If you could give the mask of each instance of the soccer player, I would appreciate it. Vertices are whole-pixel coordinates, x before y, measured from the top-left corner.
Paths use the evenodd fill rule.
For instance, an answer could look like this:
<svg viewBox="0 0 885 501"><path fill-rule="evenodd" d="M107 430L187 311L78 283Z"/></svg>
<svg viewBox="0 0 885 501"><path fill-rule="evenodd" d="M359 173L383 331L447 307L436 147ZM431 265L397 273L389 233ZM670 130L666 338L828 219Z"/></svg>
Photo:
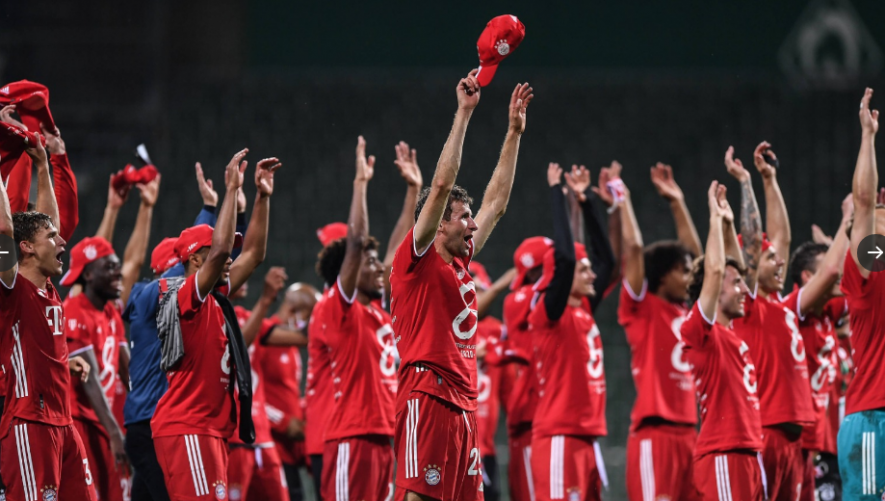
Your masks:
<svg viewBox="0 0 885 501"><path fill-rule="evenodd" d="M689 294L692 307L680 329L688 361L692 367L700 408L701 426L694 453L693 480L702 500L728 500L759 501L764 500L761 460L758 453L762 446L762 433L755 367L747 345L732 329L732 322L745 314L744 303L749 290L742 277L742 262L739 249L733 223L734 215L726 199L726 188L714 180L708 192L708 203L710 211L710 227L704 256L695 260Z"/></svg>
<svg viewBox="0 0 885 501"><path fill-rule="evenodd" d="M733 148L729 147L725 156L725 164L729 173L741 183L741 233L747 267L746 279L749 292L745 307L745 315L734 321L734 331L748 344L759 375L759 394L764 446L762 452L768 498L774 500L794 500L801 489L805 469L800 440L803 428L814 424L814 415L804 341L799 331L796 312L783 305L780 293L783 288L791 238L790 226L785 204L776 177L777 160L768 142L761 142L754 151L754 163L762 178L765 190L767 239L762 230L761 216L755 198L749 173L735 156Z"/></svg>
<svg viewBox="0 0 885 501"><path fill-rule="evenodd" d="M225 498L227 494L228 440L236 428L236 407L230 385L233 365L220 301L229 301L214 288L225 283L229 290L237 290L263 260L266 248L268 216L274 173L281 165L276 158L260 160L256 167L255 179L258 195L255 200L251 222L242 253L236 261L231 264L230 255L235 242L236 194L242 183L247 164L243 159L248 150L243 150L235 155L227 167L226 193L214 230L207 225L188 228L178 238L175 249L185 266L185 280L176 295L181 337L184 355L167 373L169 387L157 405L151 424L157 457L164 474L167 488L172 499L198 499Z"/></svg>
<svg viewBox="0 0 885 501"><path fill-rule="evenodd" d="M658 241L643 249L642 235L636 219L629 190L620 206L624 276L618 311L619 322L624 328L632 353L631 367L637 395L631 415L631 425L627 446L626 479L629 499L636 501L655 499L659 496L675 499L694 499L695 490L691 479L692 459L696 437L697 410L694 385L689 364L683 354L680 328L686 313L687 289L691 276L691 259L701 253L699 238L685 202L683 193L675 180L670 166L659 163L651 168L651 180L658 192L669 204L676 225L678 240Z"/></svg>
<svg viewBox="0 0 885 501"><path fill-rule="evenodd" d="M533 306L528 318L534 347L538 397L537 407L532 426L531 458L535 497L539 500L569 499L600 500L602 486L608 482L596 437L606 436L605 403L606 394L601 337L592 315L613 272L614 258L600 219L588 198L584 200L586 232L591 244L589 257L585 245L573 243L562 183L562 170L556 162L548 166L547 176L553 211L553 248L545 254L542 277L534 286L536 293L531 301ZM585 176L588 182L580 188L585 191L589 186L589 176Z"/></svg>
<svg viewBox="0 0 885 501"><path fill-rule="evenodd" d="M858 247L863 239L872 234L885 234L885 208L876 205L878 178L875 151L875 137L879 127L879 111L869 109L873 90L867 87L860 104L861 144L852 184L855 211L850 233L850 254L846 255L841 287L847 299L850 313L851 335L856 371L846 394L845 418L838 434L839 469L843 480L843 494L846 499L878 499L882 496L885 470L885 374L881 369L881 362L885 353L885 277L881 272L872 272L859 264L859 254L865 250Z"/></svg>
<svg viewBox="0 0 885 501"><path fill-rule="evenodd" d="M69 357L64 335L64 313L61 299L49 278L61 275L63 265L61 260L66 244L58 229L59 216L46 154L38 136L38 144L29 144L26 150L36 168L38 184L36 211L12 214L4 183L0 182L0 233L15 240L19 259L12 268L0 271L0 355L6 378L6 394L0 429L0 469L6 488L5 495L16 500L61 499L95 500L96 496L89 464L83 444L72 422L69 396L70 372L75 372L83 382L88 379L89 365L80 357Z"/></svg>
<svg viewBox="0 0 885 501"><path fill-rule="evenodd" d="M401 357L396 412L395 446L398 465L396 477L396 499L414 501L421 499L464 500L482 499L481 462L474 411L477 407L475 286L468 272L469 261L483 248L495 225L506 210L513 182L520 139L525 129L526 109L533 97L529 84L517 85L512 94L509 109L509 125L499 160L485 193L482 205L474 221L470 207L472 200L464 189L454 184L460 167L463 142L469 120L480 98L480 88L474 70L456 86L458 106L452 129L440 157L430 188L423 191L416 207L416 222L398 248L391 271L391 319Z"/></svg>

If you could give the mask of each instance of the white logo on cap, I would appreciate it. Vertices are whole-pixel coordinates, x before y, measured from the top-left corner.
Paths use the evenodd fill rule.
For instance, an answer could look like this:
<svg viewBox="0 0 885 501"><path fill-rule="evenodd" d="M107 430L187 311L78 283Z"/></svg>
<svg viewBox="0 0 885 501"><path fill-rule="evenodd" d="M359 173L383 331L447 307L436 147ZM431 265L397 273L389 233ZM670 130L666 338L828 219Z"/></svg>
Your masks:
<svg viewBox="0 0 885 501"><path fill-rule="evenodd" d="M521 264L527 268L533 268L535 264L534 260L532 255L528 253L524 253L520 258Z"/></svg>
<svg viewBox="0 0 885 501"><path fill-rule="evenodd" d="M188 246L187 251L189 252L193 250L198 244L195 242Z"/></svg>
<svg viewBox="0 0 885 501"><path fill-rule="evenodd" d="M505 40L501 40L496 44L496 48L499 54L499 55L504 56L508 55L510 51L510 47L506 40L505 38Z"/></svg>
<svg viewBox="0 0 885 501"><path fill-rule="evenodd" d="M91 261L95 259L97 255L97 251L95 247L92 245L88 245L84 250L84 254L87 259Z"/></svg>
<svg viewBox="0 0 885 501"><path fill-rule="evenodd" d="M10 90L8 85L6 86L4 86L1 90L0 88L0 93L6 94L10 94L9 93Z"/></svg>

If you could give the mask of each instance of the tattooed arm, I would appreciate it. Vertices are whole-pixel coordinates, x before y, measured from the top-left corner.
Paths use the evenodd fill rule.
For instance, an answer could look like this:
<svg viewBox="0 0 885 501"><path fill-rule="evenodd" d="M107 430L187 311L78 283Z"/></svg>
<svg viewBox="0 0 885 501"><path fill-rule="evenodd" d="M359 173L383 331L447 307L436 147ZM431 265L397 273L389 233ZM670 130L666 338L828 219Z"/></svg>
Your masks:
<svg viewBox="0 0 885 501"><path fill-rule="evenodd" d="M725 154L725 164L729 173L740 182L741 190L741 235L743 246L743 257L747 270L746 283L750 291L756 291L756 286L758 266L761 253L762 239L762 227L761 216L753 189L750 175L739 159L733 158L734 148L730 146Z"/></svg>

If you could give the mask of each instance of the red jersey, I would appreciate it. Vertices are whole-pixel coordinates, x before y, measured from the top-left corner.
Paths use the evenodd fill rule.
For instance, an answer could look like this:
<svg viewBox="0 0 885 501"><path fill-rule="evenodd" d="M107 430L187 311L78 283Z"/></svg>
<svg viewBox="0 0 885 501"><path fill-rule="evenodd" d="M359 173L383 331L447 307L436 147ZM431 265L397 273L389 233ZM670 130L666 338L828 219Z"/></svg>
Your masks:
<svg viewBox="0 0 885 501"><path fill-rule="evenodd" d="M421 256L414 249L414 226L398 248L391 269L390 279L392 296L391 303L392 323L396 337L397 348L402 358L400 370L400 394L407 397L411 391L418 391L438 397L468 411L476 411L477 379L475 354L477 321L475 285L468 269L473 253L473 239L469 243L469 252L466 258L455 257L451 264L444 262L432 242Z"/></svg>
<svg viewBox="0 0 885 501"><path fill-rule="evenodd" d="M305 452L309 455L320 455L324 453L325 439L325 431L329 415L334 403L330 369L330 359L329 350L325 342L324 332L326 323L329 319L326 310L326 304L334 290L330 288L316 304L312 312L308 327L308 360L305 405Z"/></svg>
<svg viewBox="0 0 885 501"><path fill-rule="evenodd" d="M684 355L680 330L686 311L683 306L674 304L648 292L646 280L639 295L634 294L625 279L622 286L618 310L619 323L623 326L631 351L631 367L637 395L631 415L631 430L635 431L646 418L659 418L676 423L697 424L697 411L694 385L689 364Z"/></svg>
<svg viewBox="0 0 885 501"><path fill-rule="evenodd" d="M125 328L119 311L115 302L107 302L102 310L97 309L84 293L63 301L66 321L65 335L68 344L69 356L74 356L89 349L94 351L98 363L97 372L89 375L97 377L111 409L113 410L117 392L119 349L121 341L125 343ZM78 380L72 380L70 393L72 417L99 424L99 420L87 396L83 385Z"/></svg>
<svg viewBox="0 0 885 501"><path fill-rule="evenodd" d="M237 422L236 411L231 384L231 366L222 310L212 295L201 297L197 285L198 272L186 279L177 294L181 331L185 355L175 368L167 372L168 389L159 401L151 423L153 436L158 437L191 434L209 435L226 440L231 437Z"/></svg>
<svg viewBox="0 0 885 501"><path fill-rule="evenodd" d="M0 435L5 436L9 429L12 417L57 426L72 425L70 402L68 391L70 384L67 344L64 335L64 312L61 299L51 282L47 280L45 289L40 289L28 280L17 274L12 283L7 285L0 281L0 324L6 330L0 338L0 351L3 371L6 375L5 405L0 423Z"/></svg>
<svg viewBox="0 0 885 501"><path fill-rule="evenodd" d="M856 370L846 395L846 415L868 410L885 408L885 371L881 371L881 362L885 354L885 274L872 272L867 279L863 278L849 251L846 256L841 284L841 288L847 299L851 317L852 344L855 350L854 359Z"/></svg>
<svg viewBox="0 0 885 501"><path fill-rule="evenodd" d="M273 447L274 444L266 411L266 398L263 371L263 367L257 358L257 354L262 340L262 335L268 334L262 330L248 348L251 370L252 404L251 415L253 422L255 434L254 446L260 448ZM235 312L240 328L243 328L251 315L251 311L235 305ZM230 443L245 444L235 432L230 439ZM238 398L235 405L240 406Z"/></svg>
<svg viewBox="0 0 885 501"><path fill-rule="evenodd" d="M301 399L301 383L302 367L301 354L298 348L294 346L271 346L263 344L256 345L255 365L260 365L264 379L267 417L272 431L285 434L291 419L296 418L300 420L304 418ZM281 321L274 316L264 321L259 338L265 339Z"/></svg>
<svg viewBox="0 0 885 501"><path fill-rule="evenodd" d="M680 328L687 358L692 367L700 409L701 428L697 441L694 456L699 457L712 452L721 452L741 449L760 450L762 446L762 434L757 385L756 372L748 345L732 330L705 318L696 302Z"/></svg>
<svg viewBox="0 0 885 501"><path fill-rule="evenodd" d="M520 429L531 425L537 405L537 390L535 386L537 381L533 359L533 353L532 334L529 330L528 318L531 311L532 298L535 294L531 285L526 285L507 295L504 301L503 314L508 336L508 347L514 354L519 363L514 364L516 368L516 376L512 390L505 404L507 408L507 418L509 433L518 433Z"/></svg>
<svg viewBox="0 0 885 501"><path fill-rule="evenodd" d="M479 321L477 332L480 343L486 342L487 357L477 362L478 382L478 393L476 417L481 456L496 455L495 438L498 424L499 414L502 399L502 386L506 368L501 362L500 352L503 348L502 338L503 334L503 324L492 316L488 316Z"/></svg>
<svg viewBox="0 0 885 501"><path fill-rule="evenodd" d="M756 370L759 375L759 396L761 407L762 426L790 423L808 426L814 422L814 413L810 388L805 348L795 308L788 308L775 297L767 299L759 295L747 294L745 302L745 316L734 320L732 329L749 345L751 358L756 365Z"/></svg>
<svg viewBox="0 0 885 501"><path fill-rule="evenodd" d="M567 306L559 320L553 321L548 318L543 294L539 294L529 317L534 346L538 397L538 405L533 422L533 437L544 437L556 435L604 436L608 433L605 414L606 398L602 343L599 330L592 316L582 308Z"/></svg>

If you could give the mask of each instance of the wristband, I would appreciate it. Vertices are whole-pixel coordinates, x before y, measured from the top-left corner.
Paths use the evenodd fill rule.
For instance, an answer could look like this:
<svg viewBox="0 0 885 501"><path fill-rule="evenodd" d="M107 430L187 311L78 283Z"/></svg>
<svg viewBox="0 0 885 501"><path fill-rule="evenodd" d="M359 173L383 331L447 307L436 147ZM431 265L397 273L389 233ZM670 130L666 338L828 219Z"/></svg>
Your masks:
<svg viewBox="0 0 885 501"><path fill-rule="evenodd" d="M609 215L613 212L619 204L623 202L626 196L626 186L620 178L616 178L607 182L606 186L614 201L613 205L609 209Z"/></svg>

